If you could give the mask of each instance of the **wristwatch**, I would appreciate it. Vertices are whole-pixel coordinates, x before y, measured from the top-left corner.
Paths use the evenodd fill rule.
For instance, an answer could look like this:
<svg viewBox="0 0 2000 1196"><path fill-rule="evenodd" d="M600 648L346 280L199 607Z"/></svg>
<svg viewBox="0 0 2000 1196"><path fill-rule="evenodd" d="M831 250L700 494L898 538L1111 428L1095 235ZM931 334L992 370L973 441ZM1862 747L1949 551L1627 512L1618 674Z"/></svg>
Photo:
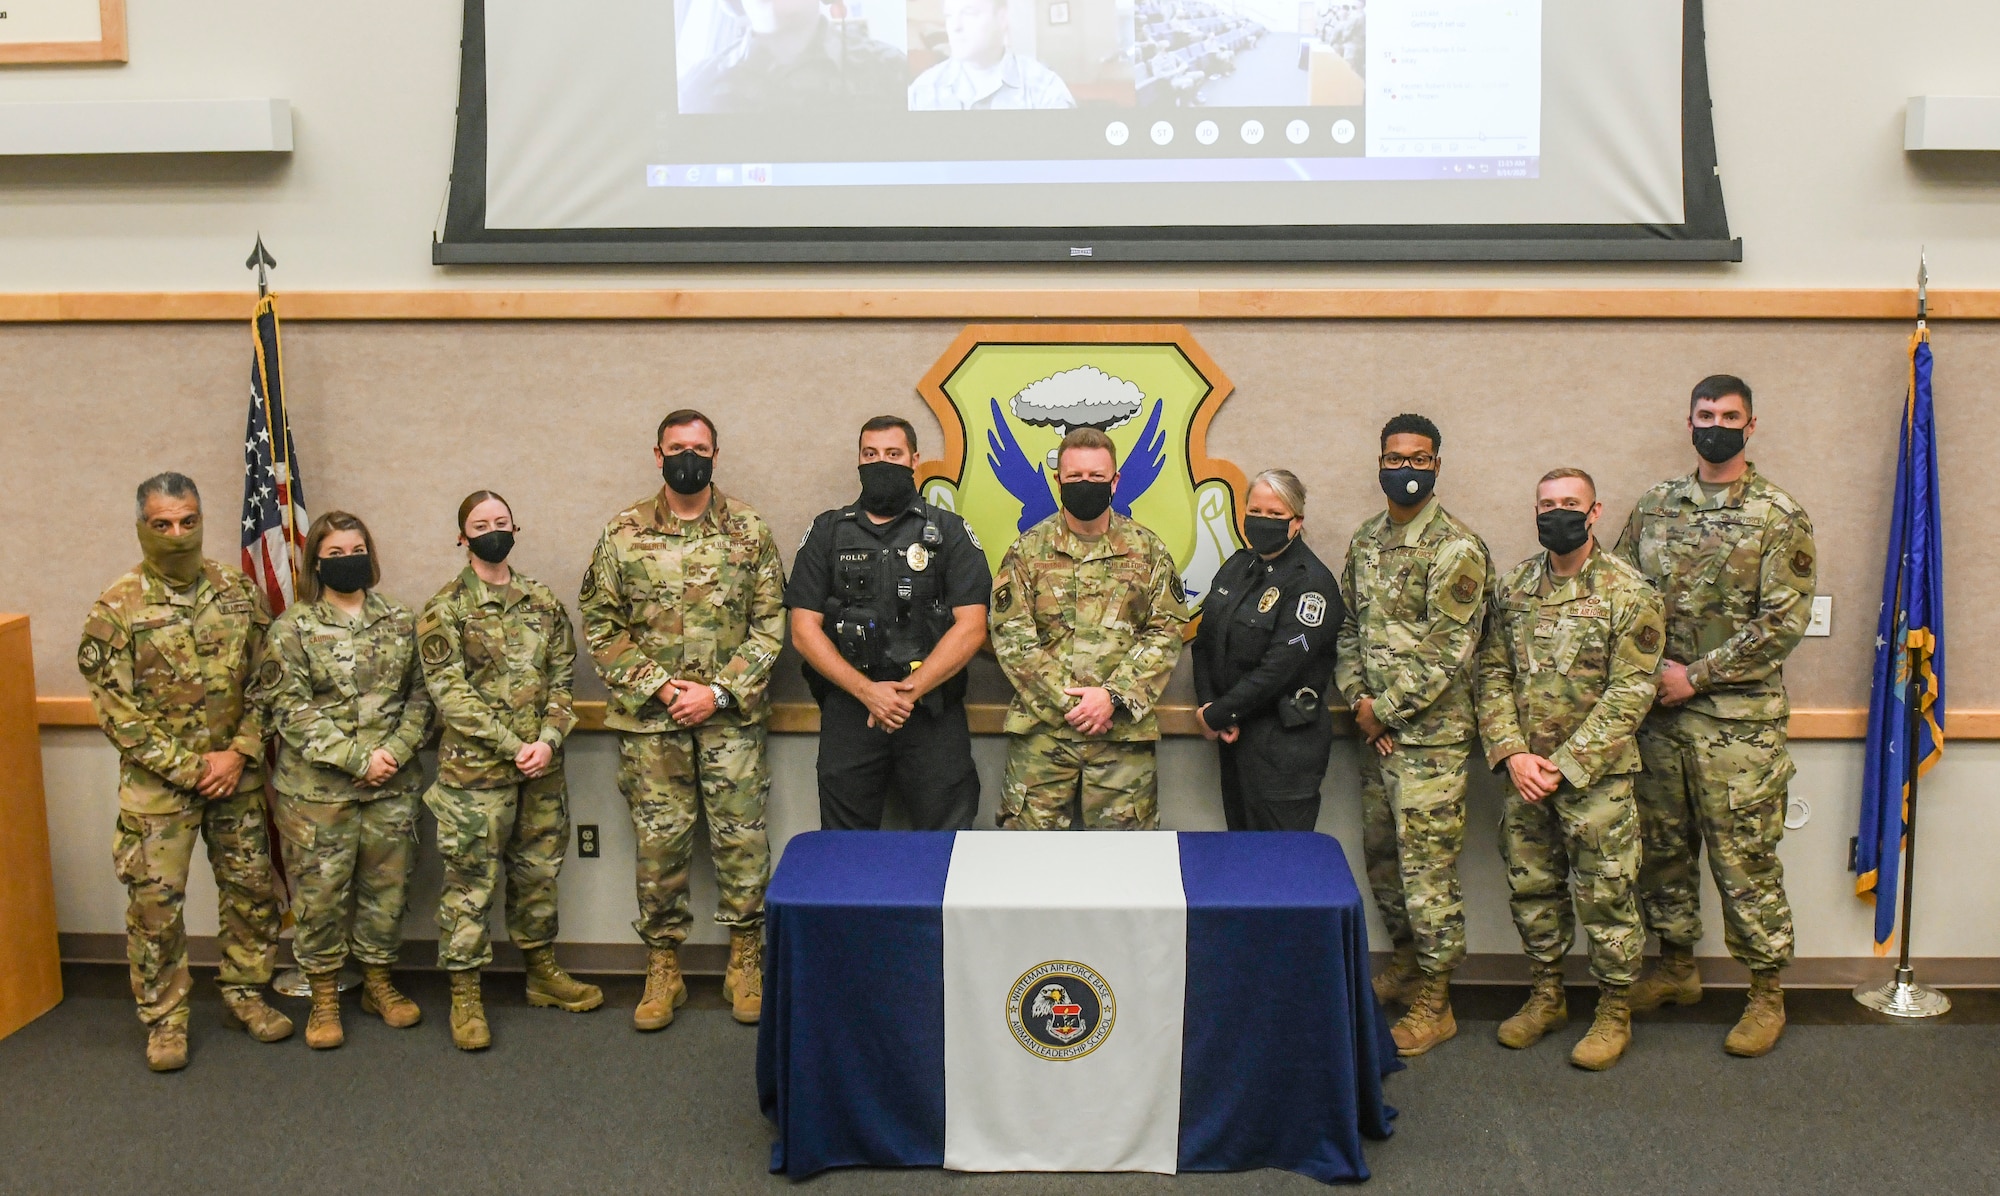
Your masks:
<svg viewBox="0 0 2000 1196"><path fill-rule="evenodd" d="M729 692L717 683L710 683L708 687L714 697L716 710L726 710L731 707L733 700Z"/></svg>
<svg viewBox="0 0 2000 1196"><path fill-rule="evenodd" d="M1123 698L1115 693L1111 693L1107 690L1108 697L1113 708L1114 714L1123 714L1130 718L1131 712Z"/></svg>

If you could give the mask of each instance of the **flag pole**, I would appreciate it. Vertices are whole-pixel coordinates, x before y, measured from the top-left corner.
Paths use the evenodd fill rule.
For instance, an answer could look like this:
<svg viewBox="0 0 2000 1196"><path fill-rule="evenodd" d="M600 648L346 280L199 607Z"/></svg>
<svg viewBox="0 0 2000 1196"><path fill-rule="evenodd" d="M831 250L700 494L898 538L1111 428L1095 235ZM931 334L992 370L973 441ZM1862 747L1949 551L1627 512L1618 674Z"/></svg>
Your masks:
<svg viewBox="0 0 2000 1196"><path fill-rule="evenodd" d="M1878 1012L1902 1019L1922 1019L1944 1015L1952 1006L1945 993L1916 981L1911 964L1911 938L1919 784L1921 766L1920 737L1923 715L1922 675L1918 648L1906 633L1905 652L1907 673L1906 704L1905 798L1903 815L1902 878L1898 963L1892 978L1882 985L1857 985L1852 994L1859 1004ZM1918 286L1918 327L1920 334L1927 324L1927 253L1921 253Z"/></svg>

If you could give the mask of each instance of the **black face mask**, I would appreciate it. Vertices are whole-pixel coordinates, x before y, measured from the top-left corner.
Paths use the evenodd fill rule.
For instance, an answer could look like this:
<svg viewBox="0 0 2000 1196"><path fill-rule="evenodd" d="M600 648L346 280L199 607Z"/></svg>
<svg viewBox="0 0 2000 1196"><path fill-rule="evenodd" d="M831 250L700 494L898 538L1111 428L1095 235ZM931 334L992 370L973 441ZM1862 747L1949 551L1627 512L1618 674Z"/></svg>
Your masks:
<svg viewBox="0 0 2000 1196"><path fill-rule="evenodd" d="M1060 483L1062 507L1079 520L1086 522L1094 520L1103 514L1110 506L1113 494L1112 482L1086 481L1079 480Z"/></svg>
<svg viewBox="0 0 2000 1196"><path fill-rule="evenodd" d="M913 470L909 465L888 461L873 461L860 464L858 470L861 485L860 504L865 511L877 516L888 516L908 507L916 495Z"/></svg>
<svg viewBox="0 0 2000 1196"><path fill-rule="evenodd" d="M1730 460L1743 452L1746 440L1745 429L1714 425L1694 427L1691 440L1700 457L1713 464L1720 464Z"/></svg>
<svg viewBox="0 0 2000 1196"><path fill-rule="evenodd" d="M1433 490L1437 475L1436 471L1405 467L1394 469L1381 469L1378 482L1390 502L1405 506L1419 505L1427 499Z"/></svg>
<svg viewBox="0 0 2000 1196"><path fill-rule="evenodd" d="M1245 538L1251 548L1261 555L1268 556L1275 555L1287 546L1291 539L1291 520L1264 516L1246 515L1244 522Z"/></svg>
<svg viewBox="0 0 2000 1196"><path fill-rule="evenodd" d="M320 557L316 563L316 574L323 589L341 593L351 593L365 590L373 581L372 558L365 553L333 557Z"/></svg>
<svg viewBox="0 0 2000 1196"><path fill-rule="evenodd" d="M682 495L695 495L709 486L712 474L712 458L690 451L664 455L662 470L664 482L675 492Z"/></svg>
<svg viewBox="0 0 2000 1196"><path fill-rule="evenodd" d="M1590 537L1587 511L1557 508L1539 513L1536 518L1539 542L1553 554L1562 555L1573 551L1582 546Z"/></svg>
<svg viewBox="0 0 2000 1196"><path fill-rule="evenodd" d="M475 556L490 564L496 564L504 561L511 551L515 542L515 533L510 530L497 530L470 537L466 543Z"/></svg>

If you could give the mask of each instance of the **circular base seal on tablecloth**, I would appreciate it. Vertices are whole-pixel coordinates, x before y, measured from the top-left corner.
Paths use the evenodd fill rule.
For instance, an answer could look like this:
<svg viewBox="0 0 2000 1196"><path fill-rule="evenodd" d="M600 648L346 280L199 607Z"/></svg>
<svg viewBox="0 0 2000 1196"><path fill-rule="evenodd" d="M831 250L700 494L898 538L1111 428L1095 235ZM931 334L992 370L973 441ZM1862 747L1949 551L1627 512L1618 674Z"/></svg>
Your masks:
<svg viewBox="0 0 2000 1196"><path fill-rule="evenodd" d="M1021 975L1009 992L1006 1014L1012 1035L1023 1048L1047 1061L1067 1061L1082 1057L1102 1045L1113 1029L1116 1015L1115 996L1105 979L1089 966L1070 960L1052 960L1037 965Z"/></svg>

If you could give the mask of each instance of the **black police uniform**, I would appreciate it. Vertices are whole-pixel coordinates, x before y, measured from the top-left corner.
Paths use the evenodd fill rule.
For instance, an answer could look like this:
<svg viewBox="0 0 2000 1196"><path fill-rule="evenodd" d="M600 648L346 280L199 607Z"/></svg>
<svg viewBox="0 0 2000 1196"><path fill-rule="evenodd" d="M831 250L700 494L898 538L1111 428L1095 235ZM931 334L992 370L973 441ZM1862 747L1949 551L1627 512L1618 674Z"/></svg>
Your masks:
<svg viewBox="0 0 2000 1196"><path fill-rule="evenodd" d="M847 661L875 681L903 680L953 625L953 607L987 605L992 579L985 555L961 517L917 498L890 522L878 525L855 504L820 514L802 542L784 595L787 608L820 611L826 634ZM927 693L896 732L869 726L866 706L807 667L806 672L822 711L818 771L822 826L829 829L878 829L890 790L899 792L915 829L963 829L972 826L980 793L963 702L964 672Z"/></svg>
<svg viewBox="0 0 2000 1196"><path fill-rule="evenodd" d="M1193 644L1195 686L1210 729L1242 728L1235 744L1220 744L1222 796L1226 821L1230 830L1313 830L1318 819L1321 785L1329 760L1334 728L1327 702L1344 606L1335 577L1303 541L1297 538L1273 562L1249 550L1238 551L1217 571L1203 604L1201 622Z"/></svg>

